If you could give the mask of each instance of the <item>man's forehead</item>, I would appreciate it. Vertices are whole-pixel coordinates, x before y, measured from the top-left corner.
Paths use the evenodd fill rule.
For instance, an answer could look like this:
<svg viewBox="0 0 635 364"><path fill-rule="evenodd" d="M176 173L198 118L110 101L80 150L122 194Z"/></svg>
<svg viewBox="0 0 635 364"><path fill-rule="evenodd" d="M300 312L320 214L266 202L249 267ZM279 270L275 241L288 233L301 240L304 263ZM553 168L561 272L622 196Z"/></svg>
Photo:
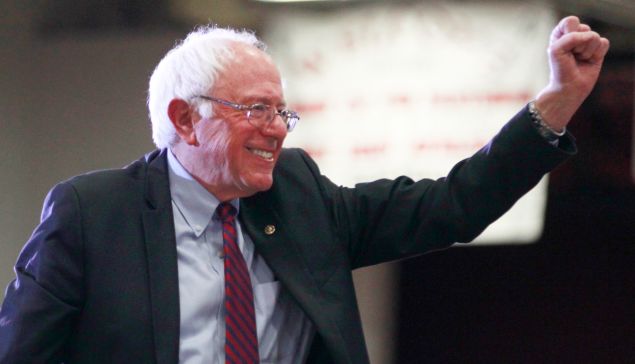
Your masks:
<svg viewBox="0 0 635 364"><path fill-rule="evenodd" d="M242 43L236 42L230 42L230 48L234 56L233 61L238 63L247 62L265 62L273 64L273 60L271 58L267 53L262 50L250 45Z"/></svg>
<svg viewBox="0 0 635 364"><path fill-rule="evenodd" d="M268 55L256 48L242 45L235 54L235 58L229 61L218 74L215 84L215 90L224 88L239 89L254 87L264 87L281 88L281 79L277 68Z"/></svg>

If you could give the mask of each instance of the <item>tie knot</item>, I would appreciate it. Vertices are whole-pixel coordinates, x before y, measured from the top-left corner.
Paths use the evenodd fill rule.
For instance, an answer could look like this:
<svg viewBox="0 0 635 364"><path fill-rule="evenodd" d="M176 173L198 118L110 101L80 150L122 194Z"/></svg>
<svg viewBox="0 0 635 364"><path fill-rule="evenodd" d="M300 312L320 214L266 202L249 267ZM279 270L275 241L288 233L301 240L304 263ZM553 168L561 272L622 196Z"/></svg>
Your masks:
<svg viewBox="0 0 635 364"><path fill-rule="evenodd" d="M219 217L221 221L232 221L236 215L237 212L235 207L231 204L226 202L219 204L216 210Z"/></svg>

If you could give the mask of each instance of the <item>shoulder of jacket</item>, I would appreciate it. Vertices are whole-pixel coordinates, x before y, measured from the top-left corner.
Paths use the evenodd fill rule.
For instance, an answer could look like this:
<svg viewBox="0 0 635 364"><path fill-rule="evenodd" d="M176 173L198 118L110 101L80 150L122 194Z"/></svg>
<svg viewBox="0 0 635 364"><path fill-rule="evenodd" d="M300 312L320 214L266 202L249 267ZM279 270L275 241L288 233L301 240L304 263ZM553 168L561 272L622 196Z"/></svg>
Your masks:
<svg viewBox="0 0 635 364"><path fill-rule="evenodd" d="M302 166L307 167L313 170L317 170L318 168L316 163L306 151L300 148L283 148L278 161L278 165L282 167L288 167L290 166L298 168Z"/></svg>
<svg viewBox="0 0 635 364"><path fill-rule="evenodd" d="M121 168L95 170L75 176L59 183L72 185L76 190L81 191L87 190L96 192L102 190L114 191L120 188L129 188L136 184L142 184L145 179L147 172L148 165L155 159L159 157L159 151L154 151Z"/></svg>

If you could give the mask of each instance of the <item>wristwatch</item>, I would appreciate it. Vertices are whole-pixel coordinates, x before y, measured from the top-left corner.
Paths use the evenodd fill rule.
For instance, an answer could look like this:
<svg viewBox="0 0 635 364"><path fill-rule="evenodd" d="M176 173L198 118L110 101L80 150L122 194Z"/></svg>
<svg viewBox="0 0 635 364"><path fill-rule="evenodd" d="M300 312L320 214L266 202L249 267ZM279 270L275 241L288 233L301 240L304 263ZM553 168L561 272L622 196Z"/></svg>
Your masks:
<svg viewBox="0 0 635 364"><path fill-rule="evenodd" d="M535 105L535 99L528 103L528 110L530 114L533 123L540 135L544 138L550 143L557 142L561 136L565 135L566 131L566 126L560 133L551 128L544 120Z"/></svg>

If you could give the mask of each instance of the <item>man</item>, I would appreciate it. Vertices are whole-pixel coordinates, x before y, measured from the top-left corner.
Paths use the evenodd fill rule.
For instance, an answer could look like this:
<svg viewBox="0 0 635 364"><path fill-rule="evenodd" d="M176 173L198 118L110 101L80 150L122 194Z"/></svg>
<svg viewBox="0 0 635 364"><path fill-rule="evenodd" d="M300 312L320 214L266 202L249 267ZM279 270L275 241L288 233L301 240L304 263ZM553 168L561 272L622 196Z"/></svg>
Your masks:
<svg viewBox="0 0 635 364"><path fill-rule="evenodd" d="M279 72L254 35L221 29L200 29L167 54L157 67L150 81L149 105L154 139L159 149L121 170L104 171L76 177L53 188L46 199L41 221L16 262L16 279L9 285L0 314L0 362L131 363L206 363L239 362L286 363L368 363L351 275L352 269L423 253L473 239L539 181L542 176L576 151L573 140L565 131L566 124L594 86L610 43L574 17L563 19L553 31L549 53L552 72L549 85L480 151L456 165L445 179L413 181L404 177L361 184L353 188L338 187L324 177L303 150L282 150L283 139L297 121L297 114L286 109Z"/></svg>

